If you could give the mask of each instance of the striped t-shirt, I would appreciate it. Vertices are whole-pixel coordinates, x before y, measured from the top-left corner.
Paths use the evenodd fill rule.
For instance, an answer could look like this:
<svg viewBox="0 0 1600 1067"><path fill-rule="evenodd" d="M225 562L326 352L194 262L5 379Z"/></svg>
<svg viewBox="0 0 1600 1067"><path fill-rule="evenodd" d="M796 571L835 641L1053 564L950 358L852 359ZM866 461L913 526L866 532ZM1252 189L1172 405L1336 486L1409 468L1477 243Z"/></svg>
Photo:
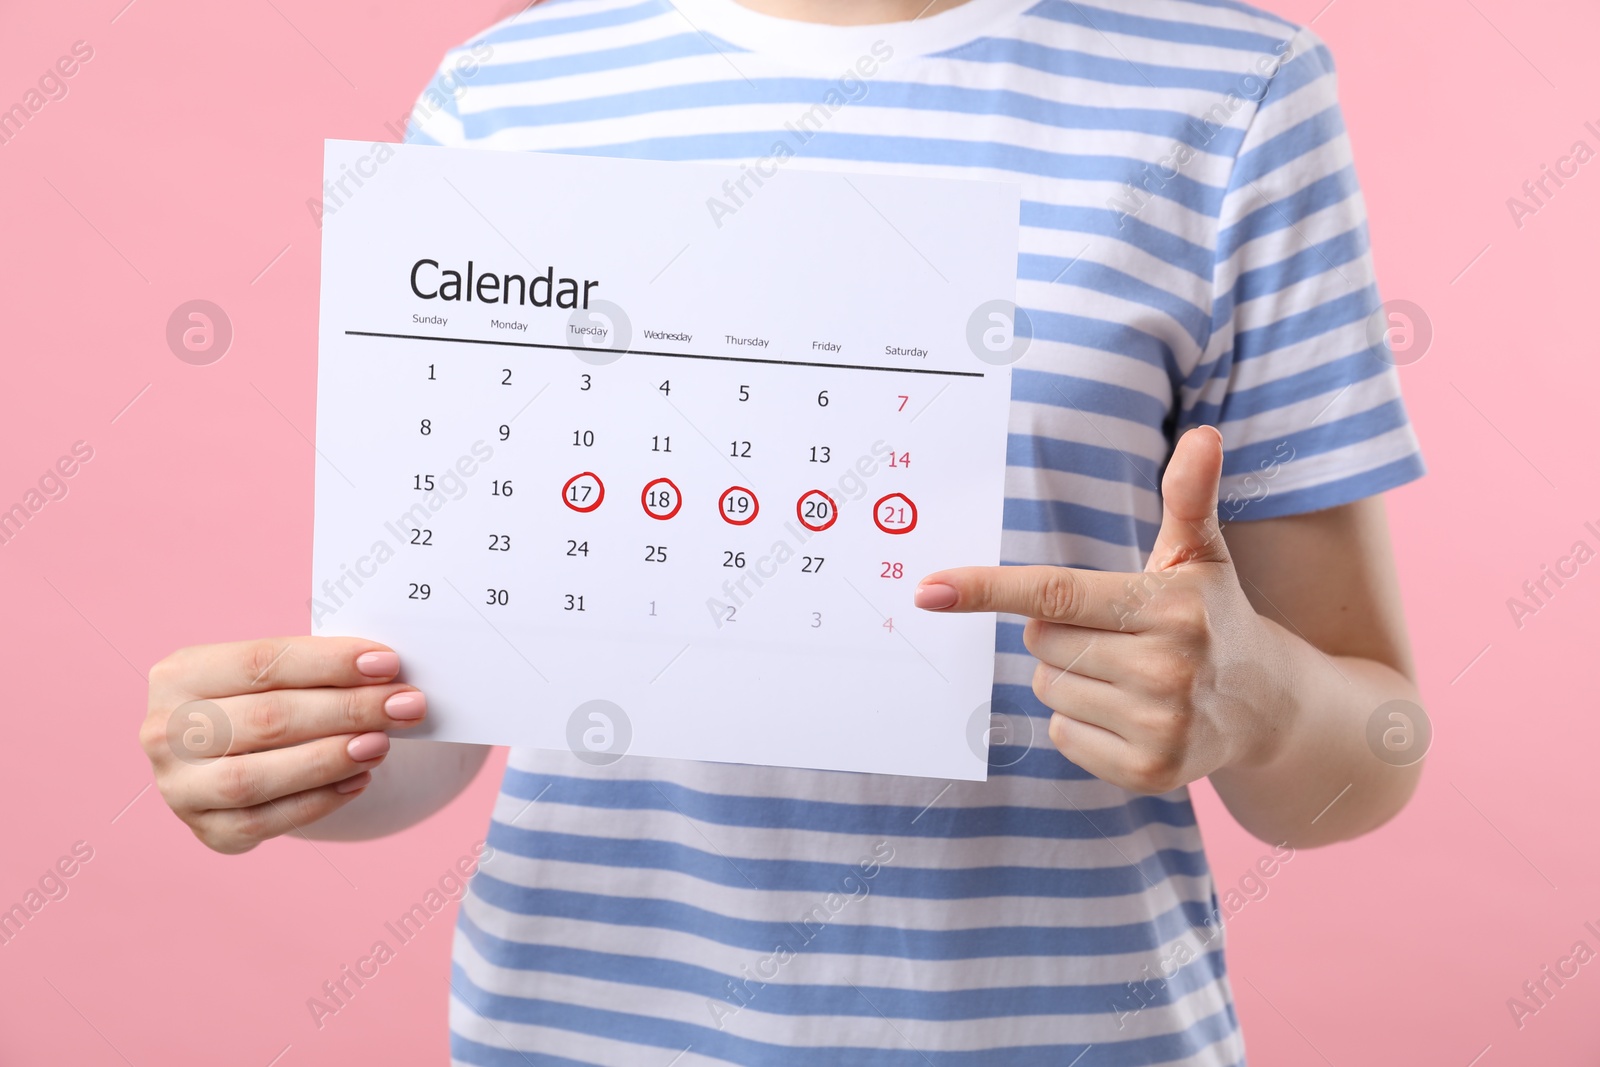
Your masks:
<svg viewBox="0 0 1600 1067"><path fill-rule="evenodd" d="M1423 471L1384 338L1364 216L1327 50L1313 34L1232 0L977 0L906 24L842 28L781 21L720 0L554 0L521 12L450 55L412 114L410 140L427 144L749 164L787 145L786 167L997 179L1022 185L1018 299L1033 321L1034 341L1013 376L1003 541L1004 562L1139 571L1161 519L1158 483L1176 433L1199 422L1220 426L1226 442L1222 519L1242 522L1350 503L1415 478ZM450 985L454 1061L479 1065L1018 1067L1244 1063L1222 950L1220 907L1186 790L1140 797L1089 776L1052 747L1017 620L1000 619L989 781L978 783L627 758L598 769L565 752L513 751L487 839L494 851L461 906Z"/></svg>

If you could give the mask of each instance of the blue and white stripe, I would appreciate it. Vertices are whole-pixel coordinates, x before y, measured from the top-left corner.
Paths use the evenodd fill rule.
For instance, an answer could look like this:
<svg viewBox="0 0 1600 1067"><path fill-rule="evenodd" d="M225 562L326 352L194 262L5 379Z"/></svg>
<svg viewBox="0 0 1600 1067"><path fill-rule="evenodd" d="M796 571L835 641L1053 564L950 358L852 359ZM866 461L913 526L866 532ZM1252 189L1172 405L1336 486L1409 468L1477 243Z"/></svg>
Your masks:
<svg viewBox="0 0 1600 1067"><path fill-rule="evenodd" d="M853 100L826 117L788 166L1001 179L1023 185L1018 296L1034 322L1035 342L1015 371L1002 548L1006 561L1137 571L1160 523L1159 477L1177 431L1203 421L1221 427L1228 448L1223 489L1244 521L1350 503L1413 479L1423 470L1392 371L1367 326L1378 305L1362 204L1326 49L1312 33L1232 0L978 0L908 25L857 28L784 25L722 0L553 0L516 15L449 57L413 119L415 143L739 163L768 155L792 122L839 90L838 76L879 39L894 49ZM1244 1062L1216 921L1216 898L1187 792L1138 797L1086 775L1050 746L1017 623L1001 620L994 705L1012 732L992 750L989 782L964 783L628 758L599 770L561 753L514 751L488 838L495 851L462 906L452 978L453 1057L459 1064L574 1065L1032 1065L1233 1067Z"/></svg>

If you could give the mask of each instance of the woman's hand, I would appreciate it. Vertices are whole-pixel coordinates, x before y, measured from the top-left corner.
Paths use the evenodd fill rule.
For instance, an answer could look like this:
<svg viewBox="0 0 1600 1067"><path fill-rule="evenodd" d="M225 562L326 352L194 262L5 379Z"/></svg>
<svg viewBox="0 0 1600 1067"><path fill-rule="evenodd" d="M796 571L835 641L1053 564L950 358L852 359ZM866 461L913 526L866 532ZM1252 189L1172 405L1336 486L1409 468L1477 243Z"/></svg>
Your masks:
<svg viewBox="0 0 1600 1067"><path fill-rule="evenodd" d="M139 735L164 799L203 843L222 853L241 853L269 838L300 829L342 807L362 792L391 747L386 731L418 725L427 710L424 696L412 687L391 681L399 671L399 656L381 644L358 639L304 636L182 648L150 670L149 708Z"/></svg>
<svg viewBox="0 0 1600 1067"><path fill-rule="evenodd" d="M1215 517L1222 460L1221 434L1206 426L1183 435L1163 479L1164 519L1144 574L1120 574L1043 566L957 569L931 574L917 587L916 605L931 610L1015 613L1027 617L1024 644L1039 661L1032 683L1037 697L1053 711L1048 735L1064 755L1100 779L1148 795L1176 789L1224 767L1264 763L1291 725L1284 720L1294 708L1284 630L1262 618L1246 598Z"/></svg>

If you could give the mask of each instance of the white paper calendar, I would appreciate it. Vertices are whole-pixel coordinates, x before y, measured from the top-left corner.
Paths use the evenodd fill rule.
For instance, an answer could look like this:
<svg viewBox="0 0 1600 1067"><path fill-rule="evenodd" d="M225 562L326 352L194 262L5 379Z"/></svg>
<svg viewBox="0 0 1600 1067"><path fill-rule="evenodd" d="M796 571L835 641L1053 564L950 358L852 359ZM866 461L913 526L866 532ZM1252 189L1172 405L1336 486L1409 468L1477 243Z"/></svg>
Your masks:
<svg viewBox="0 0 1600 1067"><path fill-rule="evenodd" d="M911 603L916 581L938 568L999 562L1011 362L1027 340L1012 315L1020 196L1013 185L785 168L749 168L329 141L323 237L312 633L360 635L390 644L430 703L423 738L566 749L597 765L633 755L982 780L994 659L995 616L929 614Z"/></svg>

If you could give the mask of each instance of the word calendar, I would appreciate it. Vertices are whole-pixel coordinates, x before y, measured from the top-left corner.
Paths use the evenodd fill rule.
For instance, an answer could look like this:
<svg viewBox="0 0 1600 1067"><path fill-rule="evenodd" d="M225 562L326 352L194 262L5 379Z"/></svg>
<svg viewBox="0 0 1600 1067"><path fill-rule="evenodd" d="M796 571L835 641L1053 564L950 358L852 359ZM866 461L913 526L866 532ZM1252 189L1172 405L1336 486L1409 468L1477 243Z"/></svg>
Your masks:
<svg viewBox="0 0 1600 1067"><path fill-rule="evenodd" d="M429 702L428 724L408 737L563 749L598 766L632 755L967 779L985 778L996 617L924 613L911 603L917 580L938 568L999 563L1011 367L1029 333L1013 306L1020 197L1011 184L774 167L766 174L725 166L328 141L323 232L312 632L363 636L392 646Z"/></svg>

